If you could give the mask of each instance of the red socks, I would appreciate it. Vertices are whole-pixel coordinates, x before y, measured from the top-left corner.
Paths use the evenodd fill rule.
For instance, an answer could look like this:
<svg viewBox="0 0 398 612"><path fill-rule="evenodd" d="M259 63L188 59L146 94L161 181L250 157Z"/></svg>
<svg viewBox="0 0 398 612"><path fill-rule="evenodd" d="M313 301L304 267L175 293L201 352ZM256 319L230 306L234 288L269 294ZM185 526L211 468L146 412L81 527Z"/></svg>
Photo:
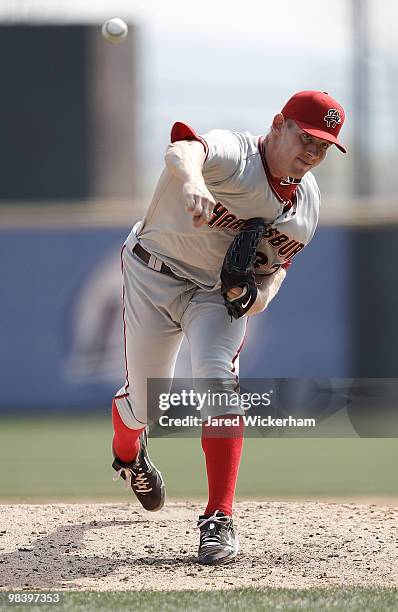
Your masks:
<svg viewBox="0 0 398 612"><path fill-rule="evenodd" d="M202 447L205 454L209 496L205 514L212 514L218 509L228 516L232 516L232 509L243 443L244 424L242 417L235 415L224 415L216 418L220 424L207 426L202 425ZM144 429L131 429L126 426L119 415L115 402L112 403L112 418L114 431L113 444L113 451L119 459L125 463L129 463L134 460L139 451L139 437ZM237 425L224 425L224 419L230 419L239 420Z"/></svg>
<svg viewBox="0 0 398 612"><path fill-rule="evenodd" d="M135 459L140 449L139 437L145 428L139 429L130 429L125 425L120 416L116 406L115 401L112 402L112 419L114 431L113 444L113 450L117 457L124 463L129 463Z"/></svg>
<svg viewBox="0 0 398 612"><path fill-rule="evenodd" d="M239 420L239 425L226 425L222 423L218 425L202 426L202 447L205 454L209 496L205 514L212 514L218 509L228 516L232 516L232 509L243 443L243 437L244 425L242 417L235 415L224 415L216 418L218 422L225 419Z"/></svg>

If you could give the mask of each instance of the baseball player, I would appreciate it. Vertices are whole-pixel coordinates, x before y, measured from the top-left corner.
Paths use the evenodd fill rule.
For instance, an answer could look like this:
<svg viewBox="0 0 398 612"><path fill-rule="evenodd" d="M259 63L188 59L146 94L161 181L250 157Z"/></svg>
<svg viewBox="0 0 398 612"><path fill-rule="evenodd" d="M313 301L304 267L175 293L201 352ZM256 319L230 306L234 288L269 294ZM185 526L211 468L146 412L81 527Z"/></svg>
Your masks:
<svg viewBox="0 0 398 612"><path fill-rule="evenodd" d="M161 474L151 462L147 450L147 379L171 379L183 335L187 337L190 348L193 381L212 381L212 389L227 391L226 396L237 389L239 355L244 341L247 318L265 310L279 290L291 261L312 240L318 221L320 193L311 170L321 163L332 145L346 152L338 138L345 116L342 106L326 92L302 91L292 96L273 120L268 135L260 136L217 129L200 136L185 123L175 123L171 132L171 143L166 152L164 168L145 218L134 226L122 249L122 267L124 283L123 308L125 340L126 383L114 398L112 410L114 432L113 447L115 476L125 479L144 508L151 511L159 510L164 505L165 489ZM227 401L222 405L205 405L202 409L202 446L205 457L208 485L208 502L198 522L200 533L198 562L202 564L223 564L236 557L239 547L232 520L232 508L243 441L243 409Z"/></svg>

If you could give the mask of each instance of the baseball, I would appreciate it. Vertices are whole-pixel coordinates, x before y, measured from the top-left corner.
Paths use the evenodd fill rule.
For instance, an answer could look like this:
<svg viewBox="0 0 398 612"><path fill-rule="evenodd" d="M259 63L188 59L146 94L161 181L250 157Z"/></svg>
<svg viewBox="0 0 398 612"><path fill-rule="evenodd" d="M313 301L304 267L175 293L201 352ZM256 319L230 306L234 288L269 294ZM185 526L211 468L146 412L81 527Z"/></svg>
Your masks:
<svg viewBox="0 0 398 612"><path fill-rule="evenodd" d="M102 34L105 39L112 44L116 44L124 41L127 36L128 32L128 26L122 19L118 18L113 18L106 21L102 26Z"/></svg>

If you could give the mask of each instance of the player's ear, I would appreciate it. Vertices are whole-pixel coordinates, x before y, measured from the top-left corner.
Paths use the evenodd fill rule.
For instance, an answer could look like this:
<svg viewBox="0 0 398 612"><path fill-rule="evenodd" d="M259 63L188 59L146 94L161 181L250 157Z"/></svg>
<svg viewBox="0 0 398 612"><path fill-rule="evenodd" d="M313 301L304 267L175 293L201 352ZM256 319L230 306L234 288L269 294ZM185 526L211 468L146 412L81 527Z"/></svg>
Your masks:
<svg viewBox="0 0 398 612"><path fill-rule="evenodd" d="M283 117L282 113L279 113L273 117L272 128L276 133L280 133L282 129L285 122L284 115Z"/></svg>

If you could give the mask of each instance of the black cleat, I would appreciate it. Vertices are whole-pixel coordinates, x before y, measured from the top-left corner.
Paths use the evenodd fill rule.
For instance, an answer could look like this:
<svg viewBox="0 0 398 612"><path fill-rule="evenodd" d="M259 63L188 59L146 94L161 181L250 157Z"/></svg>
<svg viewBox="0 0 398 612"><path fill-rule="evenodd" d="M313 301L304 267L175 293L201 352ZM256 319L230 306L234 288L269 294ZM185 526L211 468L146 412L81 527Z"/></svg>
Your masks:
<svg viewBox="0 0 398 612"><path fill-rule="evenodd" d="M113 479L116 480L120 477L126 481L127 488L131 487L138 500L145 509L149 511L158 511L163 507L165 499L165 488L163 479L161 474L151 462L147 450L147 433L145 429L140 438L140 450L135 460L129 463L125 463L115 456L112 466L117 472Z"/></svg>
<svg viewBox="0 0 398 612"><path fill-rule="evenodd" d="M208 565L214 565L228 563L234 559L237 555L239 550L239 542L234 530L232 518L217 510L213 515L204 515L199 517L197 526L200 530L200 542L198 552L198 560L199 564Z"/></svg>

